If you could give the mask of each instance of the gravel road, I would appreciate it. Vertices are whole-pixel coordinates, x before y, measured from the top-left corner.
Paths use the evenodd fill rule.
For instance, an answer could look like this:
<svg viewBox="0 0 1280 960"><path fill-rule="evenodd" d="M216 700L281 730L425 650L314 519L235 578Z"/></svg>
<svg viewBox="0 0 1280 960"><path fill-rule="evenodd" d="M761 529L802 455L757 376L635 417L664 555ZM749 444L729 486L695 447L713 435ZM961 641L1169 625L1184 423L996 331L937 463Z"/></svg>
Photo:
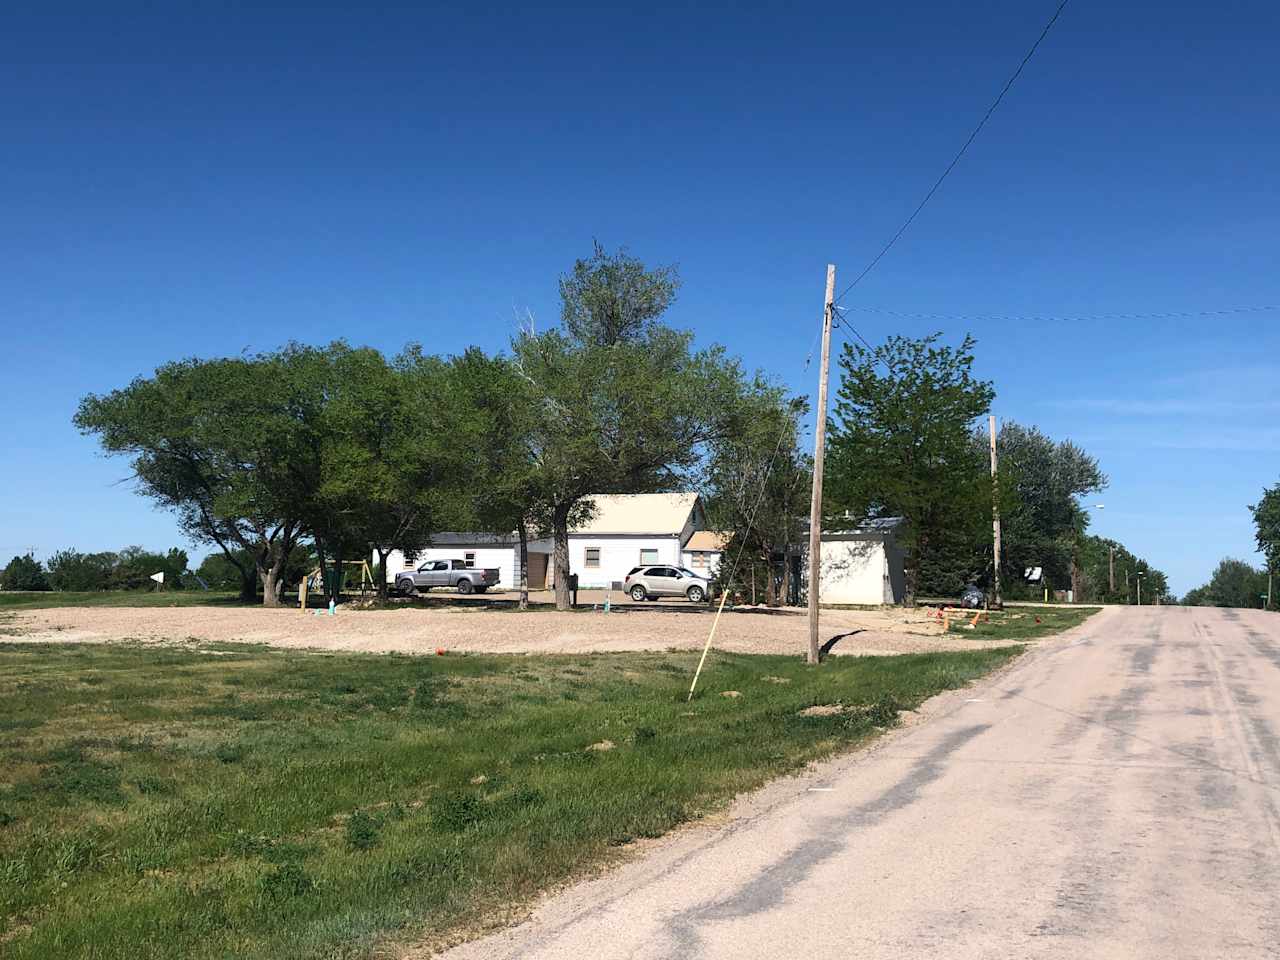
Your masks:
<svg viewBox="0 0 1280 960"><path fill-rule="evenodd" d="M608 614L586 610L574 612L492 610L474 606L340 612L334 617L289 609L193 607L138 608L116 607L68 607L19 613L0 626L4 639L40 642L181 641L187 640L260 642L284 647L379 652L433 653L437 648L474 652L557 653L634 650L701 649L714 617L709 610L676 605L636 607L621 605ZM890 654L989 647L991 642L944 635L924 612L824 610L823 641L839 636L834 653ZM807 619L802 611L751 609L724 613L714 644L724 650L755 653L799 653L807 647Z"/></svg>
<svg viewBox="0 0 1280 960"><path fill-rule="evenodd" d="M1109 609L1060 639L1043 643L1002 674L968 690L949 693L925 706L928 719L881 741L874 750L820 766L740 800L725 825L690 829L602 878L575 886L547 900L524 925L449 951L448 960L590 957L594 960L770 957L969 960L997 958L1261 960L1280 956L1280 616L1260 612L1168 607Z"/></svg>

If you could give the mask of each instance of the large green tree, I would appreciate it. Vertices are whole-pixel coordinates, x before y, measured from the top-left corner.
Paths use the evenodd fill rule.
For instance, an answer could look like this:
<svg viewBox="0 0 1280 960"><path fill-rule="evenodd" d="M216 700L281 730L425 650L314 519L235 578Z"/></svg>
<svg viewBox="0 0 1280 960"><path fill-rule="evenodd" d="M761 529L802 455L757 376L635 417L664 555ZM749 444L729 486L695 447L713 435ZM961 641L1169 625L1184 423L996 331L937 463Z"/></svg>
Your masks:
<svg viewBox="0 0 1280 960"><path fill-rule="evenodd" d="M87 554L71 548L55 551L47 562L52 589L59 591L101 591L111 588L113 572L118 562L118 555L112 551Z"/></svg>
<svg viewBox="0 0 1280 960"><path fill-rule="evenodd" d="M372 554L376 557L378 593L385 598L387 591L387 557L395 549L410 557L425 546L436 527L442 483L457 471L450 471L445 452L452 436L444 398L448 390L443 362L412 346L391 364L377 350L334 344L327 350L327 391L321 414L318 489L303 526L330 559L361 559ZM327 582L336 586L338 578L330 575Z"/></svg>
<svg viewBox="0 0 1280 960"><path fill-rule="evenodd" d="M593 259L579 262L562 284L562 327L542 334L522 333L512 344L513 362L532 392L528 441L536 469L531 486L531 512L544 518L552 533L557 608L569 608L568 532L575 520L590 511L589 494L663 491L685 484L706 455L707 445L719 436L742 388L741 370L718 348L694 351L691 334L667 328L657 321L675 294L675 277L672 268L649 271L625 252L606 254L597 246Z"/></svg>
<svg viewBox="0 0 1280 960"><path fill-rule="evenodd" d="M1267 585L1267 577L1265 572L1242 560L1225 557L1217 566L1209 582L1205 585L1188 592L1182 602L1187 605L1245 608L1262 608Z"/></svg>
<svg viewBox="0 0 1280 960"><path fill-rule="evenodd" d="M747 584L759 582L765 589L765 602L770 606L786 600L791 591L790 547L799 544L804 535L811 494L812 458L801 449L801 423L809 408L804 398L788 398L781 389L759 379L747 387L730 424L711 445L706 478L708 519L715 528L731 535L719 574L722 590L745 591Z"/></svg>
<svg viewBox="0 0 1280 960"><path fill-rule="evenodd" d="M1003 424L996 439L1002 482L1011 487L1016 497L1002 511L1002 578L1016 597L1026 568L1041 567L1049 584L1065 590L1069 585L1080 593L1078 552L1089 525L1089 515L1078 499L1106 488L1108 481L1097 460L1071 441L1055 441L1036 428L1009 421Z"/></svg>
<svg viewBox="0 0 1280 960"><path fill-rule="evenodd" d="M1280 484L1265 489L1262 497L1257 504L1249 506L1255 525L1256 542L1259 550L1264 556L1269 580L1267 593L1270 597L1275 574L1280 568Z"/></svg>
<svg viewBox="0 0 1280 960"><path fill-rule="evenodd" d="M262 582L264 605L278 605L282 571L303 530L303 520L314 507L320 475L320 410L325 396L327 364L321 349L292 345L278 352L250 357L172 362L110 394L85 396L74 420L83 433L96 435L107 453L128 456L139 491L177 514L181 526L193 540L217 545L233 565L242 568L241 549L252 559L253 567L242 569L241 593L252 598L254 574Z"/></svg>
<svg viewBox="0 0 1280 960"><path fill-rule="evenodd" d="M24 555L16 555L0 572L0 589L19 591L46 591L51 588L44 566L29 553Z"/></svg>
<svg viewBox="0 0 1280 960"><path fill-rule="evenodd" d="M451 493L449 515L456 529L483 531L507 538L514 530L518 541L517 584L520 608L528 606L528 543L531 535L548 531L548 517L539 508L538 464L534 448L540 398L509 357L489 356L476 347L450 360L447 376L447 389L440 400L449 417L455 470L466 481Z"/></svg>
<svg viewBox="0 0 1280 960"><path fill-rule="evenodd" d="M937 334L919 340L896 336L874 349L847 344L840 359L841 377L830 430L828 472L824 499L829 513L847 511L858 517L903 517L907 520L901 542L905 552L906 603L913 604L921 583L922 570L956 539L976 543L982 528L990 529L991 503L990 473L980 448L973 440L977 418L986 413L995 394L991 384L972 375L974 339L966 336L957 347L947 346Z"/></svg>

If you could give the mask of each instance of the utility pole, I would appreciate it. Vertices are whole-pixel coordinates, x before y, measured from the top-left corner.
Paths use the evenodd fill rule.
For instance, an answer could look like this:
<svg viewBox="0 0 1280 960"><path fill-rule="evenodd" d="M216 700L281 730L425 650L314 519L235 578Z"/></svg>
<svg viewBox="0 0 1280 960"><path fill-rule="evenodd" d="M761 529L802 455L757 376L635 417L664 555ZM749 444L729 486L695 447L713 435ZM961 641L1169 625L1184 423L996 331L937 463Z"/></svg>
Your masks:
<svg viewBox="0 0 1280 960"><path fill-rule="evenodd" d="M835 264L829 264L827 270L824 309L818 402L816 414L814 466L810 516L808 597L809 635L808 664L819 663L819 594L823 477L829 365L830 341L834 310L835 276Z"/></svg>
<svg viewBox="0 0 1280 960"><path fill-rule="evenodd" d="M993 584L994 592L994 605L997 610L1003 610L1000 573L1001 565L1001 528L999 510L999 487L998 474L996 420L995 415L989 415L990 456L993 487L993 544L994 566Z"/></svg>
<svg viewBox="0 0 1280 960"><path fill-rule="evenodd" d="M1115 549L1114 545L1109 547L1109 593L1114 595L1115 589L1115 573L1114 569Z"/></svg>

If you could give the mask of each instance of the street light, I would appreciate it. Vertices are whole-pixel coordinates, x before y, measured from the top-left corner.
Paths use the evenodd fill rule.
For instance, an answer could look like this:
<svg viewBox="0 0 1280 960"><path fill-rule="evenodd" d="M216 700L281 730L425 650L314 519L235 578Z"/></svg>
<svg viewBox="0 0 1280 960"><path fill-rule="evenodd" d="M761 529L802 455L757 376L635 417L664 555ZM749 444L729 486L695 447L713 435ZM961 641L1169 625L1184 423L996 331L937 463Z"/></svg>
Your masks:
<svg viewBox="0 0 1280 960"><path fill-rule="evenodd" d="M1141 587L1142 579L1145 573L1141 571L1136 573L1137 583L1137 605L1141 605Z"/></svg>

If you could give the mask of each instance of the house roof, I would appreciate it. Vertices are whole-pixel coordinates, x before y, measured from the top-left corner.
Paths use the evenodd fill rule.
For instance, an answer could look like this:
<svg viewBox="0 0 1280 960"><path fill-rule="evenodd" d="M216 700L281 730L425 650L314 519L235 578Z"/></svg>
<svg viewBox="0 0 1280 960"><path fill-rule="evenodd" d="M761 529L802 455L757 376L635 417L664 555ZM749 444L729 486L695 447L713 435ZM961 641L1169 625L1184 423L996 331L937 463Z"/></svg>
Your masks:
<svg viewBox="0 0 1280 960"><path fill-rule="evenodd" d="M846 514L842 517L824 517L822 534L823 538L839 539L866 538L883 538L897 535L898 531L906 522L904 517L856 518ZM807 538L810 523L807 519L801 524Z"/></svg>
<svg viewBox="0 0 1280 960"><path fill-rule="evenodd" d="M571 532L578 535L635 534L678 535L682 533L698 500L697 493L659 493L655 494L602 494L589 496L594 505L594 516L586 522L574 528Z"/></svg>
<svg viewBox="0 0 1280 960"><path fill-rule="evenodd" d="M693 533L684 549L690 551L722 552L733 537L731 532L701 530Z"/></svg>

